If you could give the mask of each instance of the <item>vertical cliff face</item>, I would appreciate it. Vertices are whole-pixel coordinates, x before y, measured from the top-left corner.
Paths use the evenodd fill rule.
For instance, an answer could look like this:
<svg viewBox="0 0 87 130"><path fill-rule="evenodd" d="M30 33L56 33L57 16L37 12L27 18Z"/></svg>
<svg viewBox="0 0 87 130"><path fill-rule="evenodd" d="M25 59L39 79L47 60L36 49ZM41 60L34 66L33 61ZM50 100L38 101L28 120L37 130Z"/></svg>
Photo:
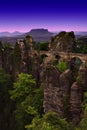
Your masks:
<svg viewBox="0 0 87 130"><path fill-rule="evenodd" d="M72 121L74 124L78 124L79 123L81 119L82 107L82 102L83 92L82 88L83 89L81 84L76 82L74 82L71 87L71 91L70 100L70 105L71 117Z"/></svg>
<svg viewBox="0 0 87 130"><path fill-rule="evenodd" d="M68 69L69 70L67 70L61 74L59 78L59 82L61 90L62 97L61 97L63 105L64 116L65 118L69 118L70 116L70 98L71 90L71 86L73 82L73 76L72 71Z"/></svg>
<svg viewBox="0 0 87 130"><path fill-rule="evenodd" d="M31 73L32 71L32 65L33 61L32 63L34 56L34 51L32 45L33 47L33 40L31 36L27 35L25 39L23 40L19 40L17 43L19 47L20 51L19 49L20 53L20 57L21 59L19 67L20 65L20 71L24 73Z"/></svg>
<svg viewBox="0 0 87 130"><path fill-rule="evenodd" d="M73 83L71 87L70 103L70 105L71 117L74 124L78 124L81 119L82 111L82 105L84 92L87 91L87 68L86 68L83 66L82 65L79 69L78 74L76 80L77 81Z"/></svg>
<svg viewBox="0 0 87 130"><path fill-rule="evenodd" d="M44 110L47 114L48 111L53 111L57 113L59 117L63 117L68 118L70 115L70 98L71 90L71 86L73 82L73 78L72 73L70 70L66 70L65 72L61 74L59 70L58 70L53 66L46 66L46 67L43 72L43 76L44 90Z"/></svg>
<svg viewBox="0 0 87 130"><path fill-rule="evenodd" d="M83 92L87 91L87 67L83 66L81 66L78 73L78 77L80 77L81 83L83 87Z"/></svg>
<svg viewBox="0 0 87 130"><path fill-rule="evenodd" d="M43 75L44 91L44 110L47 114L48 111L53 111L57 113L59 117L64 118L71 121L76 125L80 122L82 113L82 105L83 99L84 89L86 86L87 82L86 77L87 77L86 73L87 69L83 68L85 67L80 67L75 81L75 77L73 77L73 72L70 70L69 69L62 73L59 72L54 66L50 65L45 67L43 71Z"/></svg>
<svg viewBox="0 0 87 130"><path fill-rule="evenodd" d="M25 67L24 65L24 70L26 67L26 73L29 72L31 72L31 64L32 60L31 55L32 57L32 52L34 51L32 47L33 40L31 36L28 35L28 37L27 35L24 41L24 44L22 52L22 62L23 60Z"/></svg>
<svg viewBox="0 0 87 130"><path fill-rule="evenodd" d="M43 78L42 78L44 85L44 110L47 114L48 111L53 111L57 113L60 117L63 117L63 106L61 98L62 94L61 96L61 89L59 83L59 79L60 73L55 67L51 66L46 66L46 68L44 68L43 74Z"/></svg>

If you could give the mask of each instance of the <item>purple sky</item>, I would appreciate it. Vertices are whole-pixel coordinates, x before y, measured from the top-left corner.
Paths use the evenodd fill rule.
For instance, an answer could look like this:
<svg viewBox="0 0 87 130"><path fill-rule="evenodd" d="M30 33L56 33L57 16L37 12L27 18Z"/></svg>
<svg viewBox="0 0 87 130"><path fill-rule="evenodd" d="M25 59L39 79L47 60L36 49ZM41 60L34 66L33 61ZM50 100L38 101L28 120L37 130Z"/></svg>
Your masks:
<svg viewBox="0 0 87 130"><path fill-rule="evenodd" d="M74 1L60 0L62 1L56 0L37 0L28 1L30 0L14 1L10 2L9 0L8 1L2 0L4 1L0 2L0 32L3 31L9 31L11 32L16 31L20 31L24 32L29 31L34 28L46 28L50 31L59 31L64 30L69 31L73 30L74 31L87 31L87 5L85 1L84 0L80 1L72 0Z"/></svg>

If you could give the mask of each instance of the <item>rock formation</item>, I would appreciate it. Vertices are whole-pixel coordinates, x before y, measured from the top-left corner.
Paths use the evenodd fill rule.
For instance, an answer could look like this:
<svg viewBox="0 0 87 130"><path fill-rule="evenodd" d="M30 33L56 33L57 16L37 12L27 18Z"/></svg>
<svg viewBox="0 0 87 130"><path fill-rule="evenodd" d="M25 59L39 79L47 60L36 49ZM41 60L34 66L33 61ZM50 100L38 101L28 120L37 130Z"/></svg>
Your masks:
<svg viewBox="0 0 87 130"><path fill-rule="evenodd" d="M43 60L40 53L34 50L33 47L33 41L32 37L28 35L24 40L18 40L14 47L13 48L8 45L3 48L0 44L0 67L4 68L6 72L9 72L12 76L13 79L16 80L19 73L31 73L36 80L36 87L40 87L40 82L42 81L44 88L44 104L43 102L44 110L45 114L49 111L53 111L57 113L59 117L64 118L68 120L73 121L74 124L78 124L81 119L82 109L83 95L86 90L87 92L87 66L80 66L83 64L81 63L77 65L78 60L75 58L71 60L69 68L64 72L60 72L57 68L56 65L61 57L58 56L60 55L52 55L51 51L55 52L62 51L72 51L75 46L74 32L65 33L67 32L61 32L52 39L50 45L50 49L52 49L48 52L51 53Z"/></svg>
<svg viewBox="0 0 87 130"><path fill-rule="evenodd" d="M67 70L63 73L60 75L59 79L60 89L61 87L62 99L63 106L64 116L65 118L69 118L70 114L69 115L70 111L70 96L71 90L71 86L73 82L73 78L72 71L70 71L69 69Z"/></svg>
<svg viewBox="0 0 87 130"><path fill-rule="evenodd" d="M64 52L70 52L74 51L75 47L75 37L74 32L60 32L59 34L55 36L51 39L50 46L51 50L56 51L64 51L62 52L66 51Z"/></svg>
<svg viewBox="0 0 87 130"><path fill-rule="evenodd" d="M76 70L77 76L75 77L76 76L72 73L76 73L74 71L70 70L69 69L62 73L57 69L56 68L56 67L52 65L52 62L50 62L49 65L46 66L46 62L43 71L42 78L43 76L42 80L44 85L44 110L47 114L48 111L53 111L57 113L59 117L64 118L65 118L70 121L71 121L76 125L80 122L82 113L82 106L84 90L85 88L85 92L87 88L86 85L87 83L87 69L82 66L79 68L78 73Z"/></svg>
<svg viewBox="0 0 87 130"><path fill-rule="evenodd" d="M63 106L61 98L62 94L61 96L61 90L59 84L59 80L60 72L54 67L50 65L50 66L48 65L47 67L46 65L46 69L45 67L43 73L43 78L42 78L44 86L44 112L53 111L57 113L60 117L63 117Z"/></svg>
<svg viewBox="0 0 87 130"><path fill-rule="evenodd" d="M83 92L81 84L80 84L76 82L74 82L71 87L71 91L70 100L70 104L71 118L73 123L77 125L80 121L81 120L82 108L82 102Z"/></svg>

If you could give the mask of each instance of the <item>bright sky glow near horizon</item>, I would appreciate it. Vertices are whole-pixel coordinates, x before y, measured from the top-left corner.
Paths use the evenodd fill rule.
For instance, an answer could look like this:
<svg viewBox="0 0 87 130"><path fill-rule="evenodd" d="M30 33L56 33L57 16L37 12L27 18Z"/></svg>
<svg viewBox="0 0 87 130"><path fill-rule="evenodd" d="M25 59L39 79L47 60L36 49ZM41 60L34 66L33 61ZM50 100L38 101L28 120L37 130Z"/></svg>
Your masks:
<svg viewBox="0 0 87 130"><path fill-rule="evenodd" d="M8 31L11 32L17 31L26 32L30 31L31 29L38 28L45 28L49 30L50 31L59 31L63 30L68 31L87 31L87 6L86 1L82 0L81 1L75 0L71 1L65 0L66 1L60 0L62 1L56 0L35 0L30 1L24 0L20 1L6 1L4 0L0 2L0 32Z"/></svg>

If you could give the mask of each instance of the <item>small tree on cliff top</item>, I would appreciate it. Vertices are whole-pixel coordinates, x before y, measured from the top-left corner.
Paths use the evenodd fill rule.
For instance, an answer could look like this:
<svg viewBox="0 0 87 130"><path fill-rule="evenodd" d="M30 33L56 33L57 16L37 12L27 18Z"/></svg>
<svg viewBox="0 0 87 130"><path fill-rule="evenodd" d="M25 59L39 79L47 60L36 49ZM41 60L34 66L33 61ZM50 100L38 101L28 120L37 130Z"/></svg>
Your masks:
<svg viewBox="0 0 87 130"><path fill-rule="evenodd" d="M68 67L67 62L60 60L59 60L57 65L55 66L62 72L64 72L67 68L68 70Z"/></svg>

